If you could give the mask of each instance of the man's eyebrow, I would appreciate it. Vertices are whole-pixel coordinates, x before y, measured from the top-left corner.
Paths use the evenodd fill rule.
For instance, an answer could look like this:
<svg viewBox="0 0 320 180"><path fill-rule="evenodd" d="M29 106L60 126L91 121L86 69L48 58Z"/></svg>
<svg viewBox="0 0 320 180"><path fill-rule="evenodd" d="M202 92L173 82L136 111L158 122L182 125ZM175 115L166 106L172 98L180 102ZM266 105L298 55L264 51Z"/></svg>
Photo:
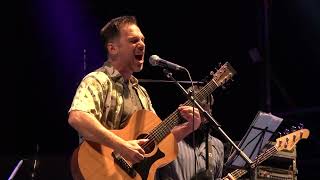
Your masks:
<svg viewBox="0 0 320 180"><path fill-rule="evenodd" d="M128 40L141 39L144 41L146 39L143 35L142 37L136 36L130 36L129 35Z"/></svg>

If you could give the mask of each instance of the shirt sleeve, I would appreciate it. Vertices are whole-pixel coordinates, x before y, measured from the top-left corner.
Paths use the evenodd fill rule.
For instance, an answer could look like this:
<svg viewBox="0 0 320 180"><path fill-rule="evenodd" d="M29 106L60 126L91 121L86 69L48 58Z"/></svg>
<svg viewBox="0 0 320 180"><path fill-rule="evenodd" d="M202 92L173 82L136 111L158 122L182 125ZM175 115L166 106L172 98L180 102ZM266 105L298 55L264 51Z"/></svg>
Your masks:
<svg viewBox="0 0 320 180"><path fill-rule="evenodd" d="M85 112L91 114L99 120L101 119L104 102L103 87L101 83L93 76L88 76L83 79L78 87L75 95L70 109L69 112L73 110L77 110Z"/></svg>

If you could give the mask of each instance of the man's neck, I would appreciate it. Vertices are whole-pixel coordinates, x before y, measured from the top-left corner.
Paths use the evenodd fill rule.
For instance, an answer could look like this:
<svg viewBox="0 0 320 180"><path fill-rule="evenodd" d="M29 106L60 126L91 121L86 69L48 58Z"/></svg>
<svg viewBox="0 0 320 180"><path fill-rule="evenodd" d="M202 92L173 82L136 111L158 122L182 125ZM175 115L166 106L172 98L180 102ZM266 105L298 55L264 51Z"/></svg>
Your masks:
<svg viewBox="0 0 320 180"><path fill-rule="evenodd" d="M122 69L117 69L119 72L123 77L125 81L128 81L130 78L132 74L133 73L130 73L126 71L120 70Z"/></svg>
<svg viewBox="0 0 320 180"><path fill-rule="evenodd" d="M122 65L111 59L108 60L113 67L120 73L125 80L126 81L128 81L132 75L133 73L127 70L126 68L122 67Z"/></svg>

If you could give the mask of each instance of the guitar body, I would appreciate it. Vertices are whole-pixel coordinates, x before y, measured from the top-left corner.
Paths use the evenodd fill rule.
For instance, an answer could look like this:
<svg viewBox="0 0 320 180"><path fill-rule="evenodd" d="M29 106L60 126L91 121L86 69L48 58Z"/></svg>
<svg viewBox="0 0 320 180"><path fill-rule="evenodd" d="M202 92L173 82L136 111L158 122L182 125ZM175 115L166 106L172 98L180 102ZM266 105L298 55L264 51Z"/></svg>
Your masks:
<svg viewBox="0 0 320 180"><path fill-rule="evenodd" d="M177 143L172 133L170 133L158 143L153 140L152 148L144 149L146 153L144 160L137 164L131 165L128 161L127 163L132 171L137 172L129 175L124 167L118 164L113 155L113 149L90 141L84 141L73 153L71 161L71 171L72 175L75 180L103 180L110 179L114 180L135 179L149 180L154 179L155 175L157 169L171 162L176 158L178 151ZM162 122L152 111L141 110L134 113L130 118L127 125L123 129L117 130L110 130L114 133L125 140L139 139L143 138Z"/></svg>

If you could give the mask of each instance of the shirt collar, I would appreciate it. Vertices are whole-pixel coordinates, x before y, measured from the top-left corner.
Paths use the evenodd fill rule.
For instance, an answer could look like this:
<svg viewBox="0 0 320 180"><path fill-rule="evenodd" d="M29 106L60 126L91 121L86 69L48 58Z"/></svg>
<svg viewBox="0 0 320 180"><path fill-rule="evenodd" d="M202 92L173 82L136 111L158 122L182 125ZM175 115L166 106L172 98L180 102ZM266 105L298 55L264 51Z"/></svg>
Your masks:
<svg viewBox="0 0 320 180"><path fill-rule="evenodd" d="M103 68L104 68L106 72L114 82L117 82L124 83L125 81L123 77L119 72L119 71L114 68L110 62L106 61L103 66ZM132 75L131 76L129 79L130 83L132 83L133 87L136 87L138 84L138 79L136 78Z"/></svg>

